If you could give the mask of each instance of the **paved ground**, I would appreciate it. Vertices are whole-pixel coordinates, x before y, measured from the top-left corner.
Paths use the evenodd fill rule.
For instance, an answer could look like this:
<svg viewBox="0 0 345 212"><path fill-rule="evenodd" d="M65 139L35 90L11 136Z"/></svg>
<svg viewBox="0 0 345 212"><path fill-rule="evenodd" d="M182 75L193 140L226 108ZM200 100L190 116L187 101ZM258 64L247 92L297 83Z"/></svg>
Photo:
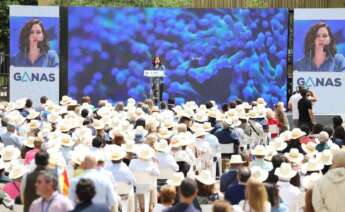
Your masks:
<svg viewBox="0 0 345 212"><path fill-rule="evenodd" d="M23 210L23 206L21 205L15 205L14 210L11 210L7 209L1 205L0 208L0 212L22 212Z"/></svg>

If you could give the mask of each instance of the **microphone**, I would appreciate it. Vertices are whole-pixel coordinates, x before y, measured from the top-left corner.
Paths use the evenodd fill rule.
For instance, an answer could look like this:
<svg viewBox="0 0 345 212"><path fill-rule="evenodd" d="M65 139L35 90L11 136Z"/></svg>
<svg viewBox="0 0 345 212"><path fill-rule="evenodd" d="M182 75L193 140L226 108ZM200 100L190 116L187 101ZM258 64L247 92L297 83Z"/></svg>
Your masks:
<svg viewBox="0 0 345 212"><path fill-rule="evenodd" d="M40 49L43 49L44 42L42 41L38 41L37 43L37 47Z"/></svg>
<svg viewBox="0 0 345 212"><path fill-rule="evenodd" d="M334 57L332 56L334 56L330 50L330 48L329 44L328 44L324 46L323 51L330 56Z"/></svg>

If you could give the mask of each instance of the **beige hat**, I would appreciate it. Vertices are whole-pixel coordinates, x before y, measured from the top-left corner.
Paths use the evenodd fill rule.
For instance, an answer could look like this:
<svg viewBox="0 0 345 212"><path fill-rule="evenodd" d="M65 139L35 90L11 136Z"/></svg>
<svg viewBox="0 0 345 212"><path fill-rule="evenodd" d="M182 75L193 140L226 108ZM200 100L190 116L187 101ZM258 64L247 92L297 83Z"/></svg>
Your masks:
<svg viewBox="0 0 345 212"><path fill-rule="evenodd" d="M320 143L324 143L328 141L329 139L329 134L326 132L325 131L321 131L318 135L318 139Z"/></svg>
<svg viewBox="0 0 345 212"><path fill-rule="evenodd" d="M30 136L26 138L23 143L26 147L33 148L34 148L34 141L38 138Z"/></svg>
<svg viewBox="0 0 345 212"><path fill-rule="evenodd" d="M41 124L42 123L38 120L31 120L29 124L29 128L33 130L40 128Z"/></svg>
<svg viewBox="0 0 345 212"><path fill-rule="evenodd" d="M60 138L61 144L61 145L65 146L70 147L74 145L74 142L69 134L63 133L62 133Z"/></svg>
<svg viewBox="0 0 345 212"><path fill-rule="evenodd" d="M206 169L207 170L203 170L199 173L200 174L195 176L195 179L202 183L206 185L211 185L215 183L216 182L214 178L213 178L211 173L210 170Z"/></svg>
<svg viewBox="0 0 345 212"><path fill-rule="evenodd" d="M60 132L65 133L65 132L69 132L71 129L71 120L69 119L63 119L59 124L59 128Z"/></svg>
<svg viewBox="0 0 345 212"><path fill-rule="evenodd" d="M319 161L321 163L327 166L328 166L332 165L333 155L331 150L327 149L324 150L320 153L318 154L317 158Z"/></svg>
<svg viewBox="0 0 345 212"><path fill-rule="evenodd" d="M257 114L256 111L252 110L251 110L247 113L247 117L250 119L254 119L257 118Z"/></svg>
<svg viewBox="0 0 345 212"><path fill-rule="evenodd" d="M265 100L261 97L257 99L256 102L259 106L260 105L265 106L266 104Z"/></svg>
<svg viewBox="0 0 345 212"><path fill-rule="evenodd" d="M316 144L313 142L309 142L306 144L302 144L302 149L309 155L315 155L317 152L316 148Z"/></svg>
<svg viewBox="0 0 345 212"><path fill-rule="evenodd" d="M288 158L289 161L297 164L301 163L303 160L304 159L303 154L299 153L298 149L294 148L291 148L289 153L285 153L284 155Z"/></svg>
<svg viewBox="0 0 345 212"><path fill-rule="evenodd" d="M47 121L51 123L57 123L60 118L60 115L57 113L50 113L47 117Z"/></svg>
<svg viewBox="0 0 345 212"><path fill-rule="evenodd" d="M244 102L241 104L239 105L244 109L251 109L252 107L248 102Z"/></svg>
<svg viewBox="0 0 345 212"><path fill-rule="evenodd" d="M134 143L127 142L127 143L120 146L126 150L126 152L137 154L138 150L137 145Z"/></svg>
<svg viewBox="0 0 345 212"><path fill-rule="evenodd" d="M194 118L193 116L194 121L200 122L202 123L208 121L208 117L206 112L200 111L198 111L194 116Z"/></svg>
<svg viewBox="0 0 345 212"><path fill-rule="evenodd" d="M288 130L287 130L283 132L279 135L279 138L284 139L282 140L287 141L291 140L292 136L292 132Z"/></svg>
<svg viewBox="0 0 345 212"><path fill-rule="evenodd" d="M288 180L294 177L297 173L297 171L293 170L290 163L284 163L286 162L282 163L280 167L275 169L275 175L282 179Z"/></svg>
<svg viewBox="0 0 345 212"><path fill-rule="evenodd" d="M209 122L204 122L202 126L203 126L203 129L207 132L209 132L214 129L211 125L211 123Z"/></svg>
<svg viewBox="0 0 345 212"><path fill-rule="evenodd" d="M241 121L238 121L240 120L236 117L226 117L225 120L223 120L226 124L233 128L237 127L241 125Z"/></svg>
<svg viewBox="0 0 345 212"><path fill-rule="evenodd" d="M242 164L246 162L244 160L243 162L241 155L231 155L230 164Z"/></svg>
<svg viewBox="0 0 345 212"><path fill-rule="evenodd" d="M172 131L168 130L169 129L165 127L161 127L159 130L158 135L159 137L164 139L168 139L173 135Z"/></svg>
<svg viewBox="0 0 345 212"><path fill-rule="evenodd" d="M72 101L72 98L68 96L62 96L62 98L60 102L60 104L65 106L68 105L69 102Z"/></svg>
<svg viewBox="0 0 345 212"><path fill-rule="evenodd" d="M116 145L107 145L110 146L110 150L109 148L110 154L110 160L117 161L122 159L126 156L126 152L123 148Z"/></svg>
<svg viewBox="0 0 345 212"><path fill-rule="evenodd" d="M216 109L212 109L214 108L210 109L207 111L207 116L213 118L217 119L218 117L218 113L220 112Z"/></svg>
<svg viewBox="0 0 345 212"><path fill-rule="evenodd" d="M166 140L163 139L161 140L160 141L155 143L154 146L155 149L160 152L168 152L172 149L171 148L168 144Z"/></svg>
<svg viewBox="0 0 345 212"><path fill-rule="evenodd" d="M146 160L150 160L155 154L154 150L148 145L144 144L141 144L140 148L138 150L138 154L137 154L139 159Z"/></svg>
<svg viewBox="0 0 345 212"><path fill-rule="evenodd" d="M22 99L18 99L15 103L15 108L17 109L21 109L25 107L27 99L25 98L20 98Z"/></svg>
<svg viewBox="0 0 345 212"><path fill-rule="evenodd" d="M5 162L11 161L20 157L21 154L19 149L12 145L10 145L6 146L3 150L1 156L2 154L2 160Z"/></svg>
<svg viewBox="0 0 345 212"><path fill-rule="evenodd" d="M314 158L311 158L307 163L303 164L303 165L302 169L307 172L311 172L320 171L324 168L324 165Z"/></svg>
<svg viewBox="0 0 345 212"><path fill-rule="evenodd" d="M312 189L314 186L322 176L322 174L318 173L311 173L313 174L304 177L302 181L302 184L305 189L308 190Z"/></svg>
<svg viewBox="0 0 345 212"><path fill-rule="evenodd" d="M15 164L13 168L10 170L9 174L9 178L13 180L21 178L27 171L27 168L23 165L25 164L18 163L16 164Z"/></svg>
<svg viewBox="0 0 345 212"><path fill-rule="evenodd" d="M101 120L94 120L93 125L93 127L97 130L104 129L105 125L104 124Z"/></svg>
<svg viewBox="0 0 345 212"><path fill-rule="evenodd" d="M261 156L265 156L267 152L266 148L262 145L258 145L254 148L253 153L253 155Z"/></svg>
<svg viewBox="0 0 345 212"><path fill-rule="evenodd" d="M263 169L258 166L254 166L250 168L251 172L251 178L253 178L258 181L260 182L264 182L268 177L269 174L268 171L267 171Z"/></svg>
<svg viewBox="0 0 345 212"><path fill-rule="evenodd" d="M147 129L146 131L142 126L137 126L134 130L134 134L143 134L141 135L146 136L148 133ZM163 133L162 134L163 136L167 136ZM165 129L167 130L166 127Z"/></svg>
<svg viewBox="0 0 345 212"><path fill-rule="evenodd" d="M208 134L203 128L199 128L195 129L196 131L194 133L194 134L196 138L204 136Z"/></svg>
<svg viewBox="0 0 345 212"><path fill-rule="evenodd" d="M294 128L291 132L291 138L293 139L297 139L307 134L304 132L299 128Z"/></svg>
<svg viewBox="0 0 345 212"><path fill-rule="evenodd" d="M178 173L174 173L172 177L170 178L172 179L168 179L167 182L168 185L171 185L176 187L180 186L181 183L184 179L184 174L181 172L176 172Z"/></svg>
<svg viewBox="0 0 345 212"><path fill-rule="evenodd" d="M287 143L285 142L283 138L279 137L276 138L272 141L269 143L269 146L273 148L274 150L278 151L282 151L287 147Z"/></svg>
<svg viewBox="0 0 345 212"><path fill-rule="evenodd" d="M6 112L10 112L16 109L16 106L14 102L9 102L11 103L7 103L9 104L7 105L5 110Z"/></svg>
<svg viewBox="0 0 345 212"><path fill-rule="evenodd" d="M267 153L264 159L268 161L271 161L273 157L274 156L278 154L278 152L273 148L269 146L267 148Z"/></svg>
<svg viewBox="0 0 345 212"><path fill-rule="evenodd" d="M28 113L27 119L33 119L37 118L40 114L40 113L34 110L29 110L29 115Z"/></svg>

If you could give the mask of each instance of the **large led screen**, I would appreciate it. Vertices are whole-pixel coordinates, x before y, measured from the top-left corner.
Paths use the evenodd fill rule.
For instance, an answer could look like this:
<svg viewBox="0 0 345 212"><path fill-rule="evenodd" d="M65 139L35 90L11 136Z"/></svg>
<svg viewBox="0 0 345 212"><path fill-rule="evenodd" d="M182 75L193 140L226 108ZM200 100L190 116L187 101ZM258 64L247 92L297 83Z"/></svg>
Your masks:
<svg viewBox="0 0 345 212"><path fill-rule="evenodd" d="M250 101L262 96L272 105L278 101L286 102L286 81L287 33L288 11L284 9L197 9L137 8L113 8L69 7L69 53L68 72L69 94L73 97L79 99L84 95L92 96L93 100L108 99L115 101L126 100L129 96L141 101L149 96L149 80L143 76L143 71L151 68L152 56L161 56L166 70L166 77L164 81L163 99L174 98L179 102L194 100L200 103L210 100L214 100L218 103L232 101L238 98Z"/></svg>

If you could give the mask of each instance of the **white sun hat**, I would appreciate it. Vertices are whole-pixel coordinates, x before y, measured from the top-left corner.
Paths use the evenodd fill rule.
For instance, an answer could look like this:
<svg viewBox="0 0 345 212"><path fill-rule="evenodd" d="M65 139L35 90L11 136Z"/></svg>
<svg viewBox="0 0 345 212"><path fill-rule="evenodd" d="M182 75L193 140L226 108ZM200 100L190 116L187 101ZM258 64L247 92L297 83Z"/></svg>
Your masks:
<svg viewBox="0 0 345 212"><path fill-rule="evenodd" d="M126 158L126 152L123 148L116 145L108 145L110 146L109 148L110 156L110 160L117 161L123 159L125 156Z"/></svg>
<svg viewBox="0 0 345 212"><path fill-rule="evenodd" d="M307 154L311 156L316 155L318 151L316 149L316 144L313 142L309 142L306 144L302 144L302 148Z"/></svg>
<svg viewBox="0 0 345 212"><path fill-rule="evenodd" d="M294 177L297 173L297 171L293 170L290 163L284 163L286 162L282 163L280 167L275 169L275 175L282 179L287 180L288 180Z"/></svg>
<svg viewBox="0 0 345 212"><path fill-rule="evenodd" d="M134 134L143 134L141 135L146 136L148 133L147 129L146 131L142 126L137 126L134 130Z"/></svg>
<svg viewBox="0 0 345 212"><path fill-rule="evenodd" d="M195 179L202 183L206 185L211 185L215 183L216 182L210 171L210 170L205 169L207 170L202 170L199 175L197 175L196 174Z"/></svg>
<svg viewBox="0 0 345 212"><path fill-rule="evenodd" d="M31 120L29 124L29 128L32 130L39 129L41 126L41 122L38 120Z"/></svg>
<svg viewBox="0 0 345 212"><path fill-rule="evenodd" d="M184 179L184 174L181 172L176 172L176 174L175 172L171 178L167 180L167 184L170 185L177 187L180 186L181 183Z"/></svg>
<svg viewBox="0 0 345 212"><path fill-rule="evenodd" d="M294 128L291 132L291 138L294 139L298 139L303 136L307 134L304 132L299 128Z"/></svg>
<svg viewBox="0 0 345 212"><path fill-rule="evenodd" d="M7 145L9 146L5 146L5 148L3 150L1 154L2 158L3 161L6 162L11 161L20 157L21 154L19 149L12 145Z"/></svg>
<svg viewBox="0 0 345 212"><path fill-rule="evenodd" d="M266 150L265 146L261 145L257 145L254 149L252 153L254 154L252 155L261 156L265 156L267 154L267 150Z"/></svg>
<svg viewBox="0 0 345 212"><path fill-rule="evenodd" d="M30 112L29 113L27 117L26 118L31 120L32 119L33 119L37 118L40 114L40 113L32 109L28 111Z"/></svg>
<svg viewBox="0 0 345 212"><path fill-rule="evenodd" d="M21 178L27 171L27 168L23 165L25 164L20 163L15 164L12 168L9 173L9 178L13 180Z"/></svg>
<svg viewBox="0 0 345 212"><path fill-rule="evenodd" d="M312 189L314 186L322 176L322 174L320 173L312 173L311 175L305 176L302 180L302 184L305 189L308 190Z"/></svg>
<svg viewBox="0 0 345 212"><path fill-rule="evenodd" d="M33 148L34 148L34 143L35 139L38 139L36 137L30 136L26 138L23 143L26 147Z"/></svg>
<svg viewBox="0 0 345 212"><path fill-rule="evenodd" d="M138 150L138 154L137 154L139 159L146 160L150 160L155 154L154 150L148 145L144 144L142 144Z"/></svg>
<svg viewBox="0 0 345 212"><path fill-rule="evenodd" d="M165 127L161 127L158 132L158 136L163 139L169 139L173 134L173 132L169 130L167 130L169 129Z"/></svg>
<svg viewBox="0 0 345 212"><path fill-rule="evenodd" d="M333 155L331 150L327 149L324 150L320 153L317 155L317 159L320 160L318 161L327 166L328 166L332 165L333 161L332 162L333 158Z"/></svg>
<svg viewBox="0 0 345 212"><path fill-rule="evenodd" d="M289 153L285 153L284 155L286 156L289 161L294 163L299 164L303 161L304 157L303 154L302 154L298 151L299 150L295 148L291 148Z"/></svg>
<svg viewBox="0 0 345 212"><path fill-rule="evenodd" d="M73 140L72 141L72 137L68 134L64 133L62 133L60 139L61 145L68 147L70 147L74 145L75 144Z"/></svg>
<svg viewBox="0 0 345 212"><path fill-rule="evenodd" d="M267 171L263 169L258 166L254 166L250 168L251 172L251 178L253 178L258 181L260 182L264 182L268 177L269 174L268 171Z"/></svg>
<svg viewBox="0 0 345 212"><path fill-rule="evenodd" d="M242 164L246 162L244 160L243 162L241 155L231 155L230 164Z"/></svg>
<svg viewBox="0 0 345 212"><path fill-rule="evenodd" d="M278 151L282 151L287 147L287 143L285 142L283 138L279 137L276 138L269 143L269 146L273 148L274 150Z"/></svg>
<svg viewBox="0 0 345 212"><path fill-rule="evenodd" d="M169 146L167 141L163 139L159 140L161 141L155 143L154 146L155 149L160 152L169 152L171 149L171 147Z"/></svg>
<svg viewBox="0 0 345 212"><path fill-rule="evenodd" d="M310 172L321 171L324 167L324 165L316 159L315 158L311 158L307 163L303 164L302 169L306 172Z"/></svg>

